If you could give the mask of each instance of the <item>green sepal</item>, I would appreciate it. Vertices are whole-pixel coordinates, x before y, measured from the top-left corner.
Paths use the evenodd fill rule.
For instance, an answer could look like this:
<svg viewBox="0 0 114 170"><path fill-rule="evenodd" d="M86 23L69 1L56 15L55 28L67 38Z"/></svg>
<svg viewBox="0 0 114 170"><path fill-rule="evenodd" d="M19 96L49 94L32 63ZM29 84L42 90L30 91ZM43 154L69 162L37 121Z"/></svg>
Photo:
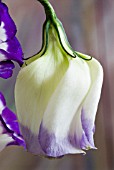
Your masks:
<svg viewBox="0 0 114 170"><path fill-rule="evenodd" d="M43 29L42 44L41 50L36 54L29 58L25 59L25 61L23 65L23 67L27 66L29 64L45 54L48 48L48 44L50 43L49 41L50 31L51 29L55 29L57 38L56 36L57 41L59 41L60 46L63 51L63 52L67 54L73 58L74 58L78 57L88 61L92 59L92 57L81 53L73 50L69 42L63 26L59 19L57 17L53 8L50 3L46 0L39 0L40 3L44 6L46 14L46 20L43 25Z"/></svg>
<svg viewBox="0 0 114 170"><path fill-rule="evenodd" d="M64 28L62 24L58 18L55 18L57 19L53 21L53 24L57 32L60 43L64 51L69 55L74 58L76 58L76 56L73 49L72 48L69 42L66 34Z"/></svg>
<svg viewBox="0 0 114 170"><path fill-rule="evenodd" d="M74 51L74 54L78 57L88 61L92 59L92 56L87 55L76 51Z"/></svg>

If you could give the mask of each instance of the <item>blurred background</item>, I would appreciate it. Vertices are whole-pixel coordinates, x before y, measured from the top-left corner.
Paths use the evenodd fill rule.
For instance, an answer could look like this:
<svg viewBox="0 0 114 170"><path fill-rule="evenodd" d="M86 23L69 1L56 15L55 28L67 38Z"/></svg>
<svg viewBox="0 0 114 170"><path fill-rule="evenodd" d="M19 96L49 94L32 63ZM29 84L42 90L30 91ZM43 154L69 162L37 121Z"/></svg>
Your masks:
<svg viewBox="0 0 114 170"><path fill-rule="evenodd" d="M25 152L22 148L14 147L9 147L0 153L0 170L114 170L114 103L113 105L114 97L114 1L110 0L61 0L63 1L55 0L50 0L55 9L58 16L62 22L66 31L69 40L73 48L78 51L91 55L97 58L102 64L104 68L104 83L102 92L102 96L100 102L96 120L96 125L95 142L98 149L94 151L88 151L85 156L81 155L69 155L62 158L63 159L51 160L45 159L38 156L33 156L32 154ZM28 57L34 54L39 50L41 46L42 34L42 25L45 18L43 7L35 0L3 0L8 5L10 13L15 22L17 26L18 31L17 35L22 45L25 57ZM8 80L4 80L0 79L0 91L3 91L5 96L7 100L8 106L15 112L14 99L14 86L17 74L19 70L18 64L12 78Z"/></svg>

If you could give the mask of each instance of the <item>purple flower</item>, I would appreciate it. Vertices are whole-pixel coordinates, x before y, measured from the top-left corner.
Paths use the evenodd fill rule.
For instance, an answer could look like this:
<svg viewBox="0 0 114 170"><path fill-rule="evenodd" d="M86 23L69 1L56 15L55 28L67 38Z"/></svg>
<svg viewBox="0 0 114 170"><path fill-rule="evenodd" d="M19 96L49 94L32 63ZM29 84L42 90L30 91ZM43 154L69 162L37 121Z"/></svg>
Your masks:
<svg viewBox="0 0 114 170"><path fill-rule="evenodd" d="M12 145L16 145L23 146L25 149L25 143L20 133L20 132L17 119L16 115L6 106L6 102L4 97L2 93L0 91L0 151L2 150L7 146Z"/></svg>
<svg viewBox="0 0 114 170"><path fill-rule="evenodd" d="M8 78L12 76L14 65L12 61L16 61L20 66L23 64L23 57L22 59L23 53L20 44L18 40L15 35L17 31L16 28L16 26L14 22L10 16L8 10L8 8L4 3L0 2L0 77L7 79Z"/></svg>

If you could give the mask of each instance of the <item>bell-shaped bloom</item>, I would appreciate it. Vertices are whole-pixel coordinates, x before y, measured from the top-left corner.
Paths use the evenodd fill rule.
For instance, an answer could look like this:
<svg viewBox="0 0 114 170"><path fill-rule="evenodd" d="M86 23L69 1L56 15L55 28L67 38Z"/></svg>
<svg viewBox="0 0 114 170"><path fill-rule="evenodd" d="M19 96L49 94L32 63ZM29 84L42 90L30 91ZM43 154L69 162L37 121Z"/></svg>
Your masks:
<svg viewBox="0 0 114 170"><path fill-rule="evenodd" d="M23 63L22 55L23 56L22 50L20 44L15 35L17 31L16 28L14 21L12 19L9 14L7 6L4 3L0 2L0 77L7 79L8 78L12 76L14 65L12 61L15 61L21 66Z"/></svg>
<svg viewBox="0 0 114 170"><path fill-rule="evenodd" d="M19 126L18 124L16 115L6 106L6 102L4 97L2 93L0 91L0 151L2 151L6 146L15 145L23 146L25 149L25 143L23 139L21 134L20 133Z"/></svg>
<svg viewBox="0 0 114 170"><path fill-rule="evenodd" d="M90 57L86 55L77 52L73 52L67 41L59 22L56 28L51 22L46 22L44 25L43 38L44 42L43 43L42 50L37 54L31 58L26 61L19 73L16 81L15 90L15 99L18 119L19 121L22 134L27 146L27 150L33 153L50 157L58 157L62 156L66 154L85 153L85 150L91 149L95 149L94 141L93 137L95 130L95 121L96 113L100 97L103 78L103 72L102 67L98 61L93 58L89 60ZM72 55L76 55L76 57Z"/></svg>

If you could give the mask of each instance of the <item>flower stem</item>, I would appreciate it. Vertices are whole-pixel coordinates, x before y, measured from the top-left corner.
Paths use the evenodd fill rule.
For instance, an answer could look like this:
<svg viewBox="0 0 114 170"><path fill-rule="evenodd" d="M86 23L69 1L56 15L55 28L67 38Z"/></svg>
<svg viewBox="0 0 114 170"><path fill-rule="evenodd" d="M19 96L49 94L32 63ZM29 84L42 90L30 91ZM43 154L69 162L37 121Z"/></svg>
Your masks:
<svg viewBox="0 0 114 170"><path fill-rule="evenodd" d="M52 22L54 18L55 20L56 16L55 12L52 6L48 0L36 0L38 1L42 4L45 10L46 16L46 18L52 20Z"/></svg>

